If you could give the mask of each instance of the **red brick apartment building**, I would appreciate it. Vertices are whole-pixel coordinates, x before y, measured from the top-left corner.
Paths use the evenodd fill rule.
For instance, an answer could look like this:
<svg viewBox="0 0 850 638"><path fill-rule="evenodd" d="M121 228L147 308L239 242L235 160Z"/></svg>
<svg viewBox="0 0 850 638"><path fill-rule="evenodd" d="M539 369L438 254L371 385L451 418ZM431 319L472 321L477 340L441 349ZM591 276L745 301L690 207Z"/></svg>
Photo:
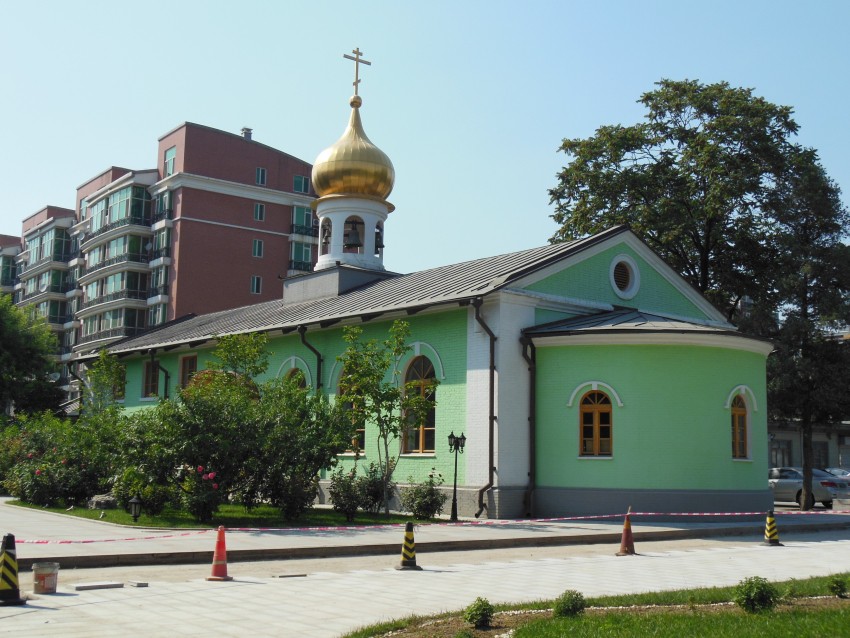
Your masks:
<svg viewBox="0 0 850 638"><path fill-rule="evenodd" d="M113 166L78 187L74 210L48 206L24 220L21 238L0 237L0 292L13 292L18 305L33 305L60 337L63 384L70 381L76 355L191 313L202 314L282 297L282 277L311 271L317 259L318 230L309 204L316 198L310 184L311 164L253 140L250 128L238 135L187 122L159 138L156 168L133 170Z"/></svg>

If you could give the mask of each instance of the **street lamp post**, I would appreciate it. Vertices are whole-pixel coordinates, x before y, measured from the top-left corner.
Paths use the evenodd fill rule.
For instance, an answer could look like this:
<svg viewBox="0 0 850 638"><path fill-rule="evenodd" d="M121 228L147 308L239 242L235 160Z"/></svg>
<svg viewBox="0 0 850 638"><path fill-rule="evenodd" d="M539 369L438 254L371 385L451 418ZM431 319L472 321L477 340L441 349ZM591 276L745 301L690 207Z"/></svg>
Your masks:
<svg viewBox="0 0 850 638"><path fill-rule="evenodd" d="M453 493L451 511L450 521L454 522L458 522L457 507L457 474L458 454L462 454L465 446L466 438L463 433L457 438L452 431L448 437L450 452L454 453L454 472Z"/></svg>

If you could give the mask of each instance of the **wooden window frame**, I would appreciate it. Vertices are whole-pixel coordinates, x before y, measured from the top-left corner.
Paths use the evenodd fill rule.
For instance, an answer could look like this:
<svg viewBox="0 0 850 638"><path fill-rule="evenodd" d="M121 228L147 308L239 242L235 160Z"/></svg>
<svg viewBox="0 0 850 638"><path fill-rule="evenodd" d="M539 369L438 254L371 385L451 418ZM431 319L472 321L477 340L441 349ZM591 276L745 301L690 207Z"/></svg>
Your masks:
<svg viewBox="0 0 850 638"><path fill-rule="evenodd" d="M412 359L407 368L405 375L405 388L409 391L413 390L431 402L432 406L423 421L407 428L402 439L402 453L407 454L435 454L436 436L436 399L433 381L436 377L436 371L433 363L427 356L419 355ZM426 443L430 432L434 445L429 448ZM427 362L423 368L418 367L423 362Z"/></svg>
<svg viewBox="0 0 850 638"><path fill-rule="evenodd" d="M748 413L746 403L742 397L739 395L732 400L730 408L732 445L732 459L748 459Z"/></svg>
<svg viewBox="0 0 850 638"><path fill-rule="evenodd" d="M159 396L159 360L152 360L145 361L142 383L142 398L147 398Z"/></svg>
<svg viewBox="0 0 850 638"><path fill-rule="evenodd" d="M608 458L613 456L613 407L609 396L605 393L598 390L593 390L583 395L579 404L579 457L592 458L597 457ZM609 429L609 437L603 437L601 431L606 425ZM592 423L585 424L585 414L592 414ZM585 427L592 427L592 437L585 436ZM608 414L608 423L603 423L602 414ZM585 441L591 441L591 450L586 450ZM604 441L608 441L608 452L603 451ZM589 403L587 399L592 399L594 403Z"/></svg>
<svg viewBox="0 0 850 638"><path fill-rule="evenodd" d="M197 367L198 359L197 355L186 355L180 359L180 387L184 388L188 386L192 378L197 371Z"/></svg>

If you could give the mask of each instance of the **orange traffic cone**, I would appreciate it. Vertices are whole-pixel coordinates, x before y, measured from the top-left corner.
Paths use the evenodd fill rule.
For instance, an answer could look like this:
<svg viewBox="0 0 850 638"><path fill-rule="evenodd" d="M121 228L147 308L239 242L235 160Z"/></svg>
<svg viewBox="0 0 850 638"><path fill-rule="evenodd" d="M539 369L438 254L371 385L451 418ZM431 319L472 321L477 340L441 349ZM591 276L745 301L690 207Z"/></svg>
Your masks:
<svg viewBox="0 0 850 638"><path fill-rule="evenodd" d="M211 576L205 579L209 581L228 581L233 579L227 575L227 563L225 539L225 530L224 526L219 526L217 536L213 559Z"/></svg>
<svg viewBox="0 0 850 638"><path fill-rule="evenodd" d="M21 599L18 577L18 569L16 557L15 538L13 534L6 534L3 537L0 547L0 606L23 605L27 603L22 597Z"/></svg>
<svg viewBox="0 0 850 638"><path fill-rule="evenodd" d="M621 546L619 552L615 555L620 556L636 555L633 536L630 521L630 516L631 506L629 508L625 518L621 541Z"/></svg>

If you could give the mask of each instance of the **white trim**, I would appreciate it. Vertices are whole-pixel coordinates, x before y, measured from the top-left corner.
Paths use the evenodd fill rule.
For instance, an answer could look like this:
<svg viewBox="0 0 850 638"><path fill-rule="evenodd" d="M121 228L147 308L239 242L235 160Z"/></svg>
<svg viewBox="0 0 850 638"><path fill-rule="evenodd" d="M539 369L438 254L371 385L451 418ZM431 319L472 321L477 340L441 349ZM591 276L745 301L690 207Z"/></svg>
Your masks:
<svg viewBox="0 0 850 638"><path fill-rule="evenodd" d="M249 227L221 222L188 217L182 215L175 218L174 221L189 221L243 230L259 233L274 235L276 236L289 237L290 233L278 232L253 227Z"/></svg>
<svg viewBox="0 0 850 638"><path fill-rule="evenodd" d="M426 342L418 341L411 344L410 345L412 349L412 356L405 364L404 368L406 369L412 359L418 356L427 356L435 365L436 370L435 371L439 379L445 379L445 375L443 365L440 357L435 348ZM433 357L426 355L422 355L422 348L429 350Z"/></svg>
<svg viewBox="0 0 850 638"><path fill-rule="evenodd" d="M179 172L165 178L149 187L149 192L154 196L166 190L175 190L179 188L190 188L220 194L255 200L261 203L268 203L286 205L303 205L310 206L315 198L305 195L260 186L244 184L187 173Z"/></svg>
<svg viewBox="0 0 850 638"><path fill-rule="evenodd" d="M286 374L293 369L297 369L304 373L307 386L313 386L311 374L307 362L300 357L293 355L282 362L275 377L280 378L285 368Z"/></svg>
<svg viewBox="0 0 850 638"><path fill-rule="evenodd" d="M600 381L585 381L578 385L573 391L568 402L567 407L572 407L576 396L581 390L589 385L591 386L591 391L596 391L601 387L605 389L610 394L615 398L618 407L623 407L623 403L618 394L610 385Z"/></svg>
<svg viewBox="0 0 850 638"><path fill-rule="evenodd" d="M585 315L588 314L594 314L599 311L613 311L614 307L612 304L590 301L577 298L567 297L522 289L510 287L498 291L500 293L521 297L525 297L535 301L545 302L545 306L532 303L527 304L538 308Z"/></svg>
<svg viewBox="0 0 850 638"><path fill-rule="evenodd" d="M749 386L741 384L735 387L728 396L724 405L724 409L730 409L732 400L737 396L742 396L746 401L748 397L751 403L753 412L758 412L758 404L754 393Z"/></svg>
<svg viewBox="0 0 850 638"><path fill-rule="evenodd" d="M699 333L675 333L671 332L640 334L636 331L629 334L604 332L591 334L547 336L534 336L533 341L537 347L555 346L632 345L667 345L709 347L746 351L766 356L773 351L773 345L759 340L735 336Z"/></svg>
<svg viewBox="0 0 850 638"><path fill-rule="evenodd" d="M707 320L717 322L726 327L733 327L726 320L722 313L718 310L684 279L656 254L631 231L627 231L609 238L597 244L581 249L576 253L560 260L522 279L513 285L525 287L533 284L561 271L566 267L570 267L600 254L610 249L617 244L624 244L631 249L642 259L698 309L706 315Z"/></svg>
<svg viewBox="0 0 850 638"><path fill-rule="evenodd" d="M625 253L621 253L613 258L609 267L609 281L613 291L619 297L626 300L632 299L638 292L640 288L640 271L637 264L633 258ZM615 278L615 269L620 263L624 263L629 270L630 278L629 285L625 290L621 290L617 284Z"/></svg>

